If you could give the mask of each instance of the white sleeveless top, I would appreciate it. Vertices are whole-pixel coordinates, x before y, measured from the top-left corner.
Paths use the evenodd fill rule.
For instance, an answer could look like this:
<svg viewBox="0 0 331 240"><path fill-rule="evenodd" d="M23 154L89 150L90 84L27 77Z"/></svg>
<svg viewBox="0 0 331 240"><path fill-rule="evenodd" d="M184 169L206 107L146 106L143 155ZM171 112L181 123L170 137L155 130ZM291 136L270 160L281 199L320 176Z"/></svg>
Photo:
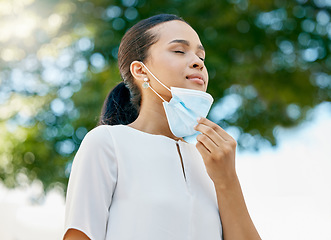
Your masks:
<svg viewBox="0 0 331 240"><path fill-rule="evenodd" d="M65 232L71 228L77 229L83 232L92 240L221 240L222 230L215 189L212 181L208 175L202 157L194 145L181 141L177 141L162 135L155 135L143 132L124 125L111 126L107 125L101 125L90 131L85 137L74 159L68 186L66 205ZM183 161L183 168L181 163L180 154Z"/></svg>

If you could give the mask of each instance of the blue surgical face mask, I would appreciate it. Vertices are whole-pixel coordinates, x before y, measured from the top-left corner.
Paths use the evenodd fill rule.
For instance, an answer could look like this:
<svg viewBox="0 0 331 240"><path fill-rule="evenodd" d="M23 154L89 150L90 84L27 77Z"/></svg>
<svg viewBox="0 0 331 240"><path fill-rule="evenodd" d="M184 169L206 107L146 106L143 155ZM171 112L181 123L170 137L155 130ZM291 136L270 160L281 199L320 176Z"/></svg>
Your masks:
<svg viewBox="0 0 331 240"><path fill-rule="evenodd" d="M156 80L164 87L171 92L172 96L171 100L168 102L161 97L150 85L149 88L163 100L163 105L171 132L177 137L188 137L196 134L198 132L194 130L194 127L197 123L197 117L206 117L208 113L213 102L213 99L211 95L207 93L202 91L183 88L170 87L170 89L154 76L154 74L141 62L143 65L152 76Z"/></svg>

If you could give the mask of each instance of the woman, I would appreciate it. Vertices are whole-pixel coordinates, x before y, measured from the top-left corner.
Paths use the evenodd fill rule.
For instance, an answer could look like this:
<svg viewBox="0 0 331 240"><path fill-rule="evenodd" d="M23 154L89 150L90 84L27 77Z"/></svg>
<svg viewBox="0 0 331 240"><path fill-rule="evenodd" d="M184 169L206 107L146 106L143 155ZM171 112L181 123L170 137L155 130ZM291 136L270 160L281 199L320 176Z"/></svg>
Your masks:
<svg viewBox="0 0 331 240"><path fill-rule="evenodd" d="M74 160L68 187L66 210L66 226L64 239L149 240L215 240L260 239L247 211L235 168L235 156L236 142L221 127L205 118L212 103L212 97L206 92L208 81L208 73L204 64L205 52L197 34L184 20L174 15L161 14L141 21L131 28L124 36L121 42L118 55L119 68L123 81L111 91L105 102L100 121L100 125L86 135ZM183 138L195 133L199 132L196 145L187 143Z"/></svg>

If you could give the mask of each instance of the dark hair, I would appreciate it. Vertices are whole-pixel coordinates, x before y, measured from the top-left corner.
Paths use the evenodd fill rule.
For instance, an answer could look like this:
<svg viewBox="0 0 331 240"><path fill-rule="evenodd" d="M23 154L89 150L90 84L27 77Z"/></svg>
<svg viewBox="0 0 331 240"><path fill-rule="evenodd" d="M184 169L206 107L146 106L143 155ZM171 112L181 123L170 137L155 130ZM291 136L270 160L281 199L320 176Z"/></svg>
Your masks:
<svg viewBox="0 0 331 240"><path fill-rule="evenodd" d="M169 14L159 14L143 20L137 23L126 32L121 41L118 52L118 64L122 80L116 87L111 90L106 99L103 106L99 122L99 125L116 125L121 124L125 125L134 121L138 116L141 100L141 94L139 89L135 83L132 75L130 71L130 66L133 61L144 61L148 56L148 51L151 46L158 41L158 36L149 30L159 24L170 21L177 20L185 22L183 19L175 15Z"/></svg>

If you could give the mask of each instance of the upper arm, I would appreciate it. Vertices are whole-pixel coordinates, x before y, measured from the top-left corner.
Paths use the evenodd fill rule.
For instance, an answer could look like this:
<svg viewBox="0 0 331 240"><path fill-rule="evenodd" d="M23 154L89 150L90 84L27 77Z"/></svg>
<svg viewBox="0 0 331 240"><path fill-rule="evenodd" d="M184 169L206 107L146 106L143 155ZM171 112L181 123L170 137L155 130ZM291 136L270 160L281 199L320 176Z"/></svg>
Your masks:
<svg viewBox="0 0 331 240"><path fill-rule="evenodd" d="M82 232L76 229L72 229L72 228L68 230L65 234L63 240L90 240L90 238L89 238Z"/></svg>
<svg viewBox="0 0 331 240"><path fill-rule="evenodd" d="M68 185L66 203L65 230L72 229L78 229L91 239L104 239L106 232L109 215L109 210L112 200L113 193L117 182L117 160L115 154L114 145L111 134L108 131L107 126L100 126L89 132L85 137L74 159Z"/></svg>

